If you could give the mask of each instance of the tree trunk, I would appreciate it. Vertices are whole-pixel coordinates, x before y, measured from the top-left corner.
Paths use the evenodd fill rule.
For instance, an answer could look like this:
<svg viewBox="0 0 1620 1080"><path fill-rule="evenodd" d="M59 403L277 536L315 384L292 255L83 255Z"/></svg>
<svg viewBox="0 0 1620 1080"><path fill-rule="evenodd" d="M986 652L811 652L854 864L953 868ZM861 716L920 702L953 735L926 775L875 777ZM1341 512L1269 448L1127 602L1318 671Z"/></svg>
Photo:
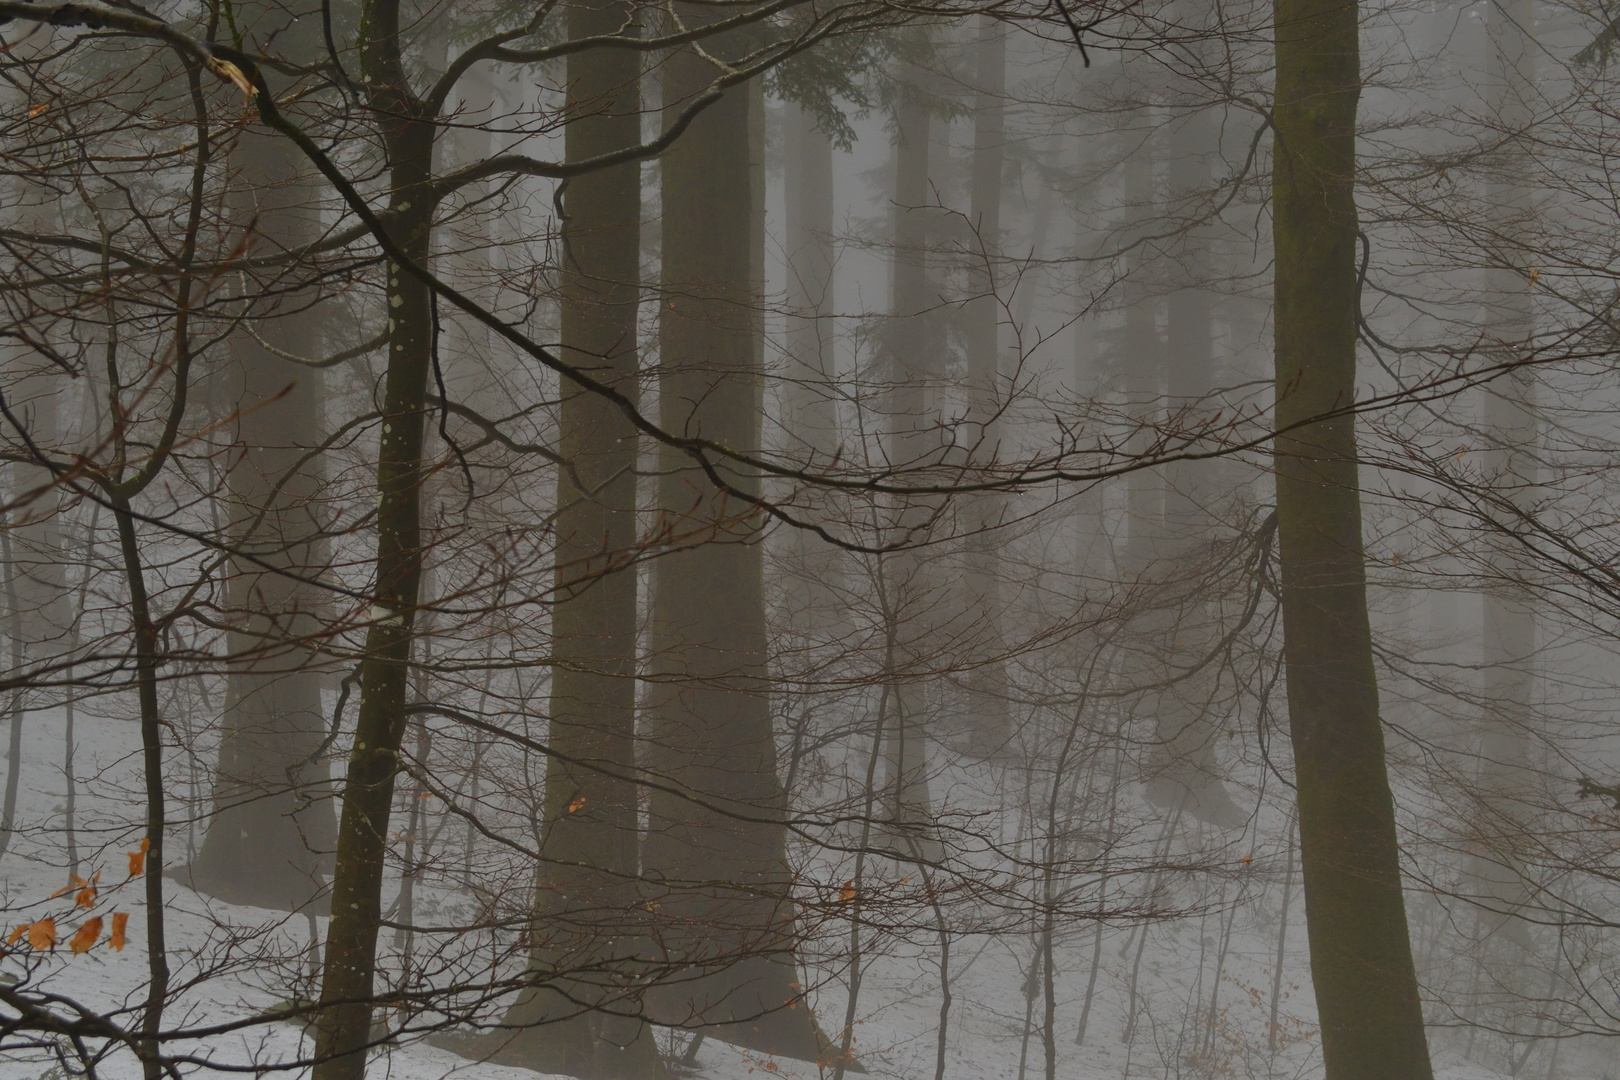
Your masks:
<svg viewBox="0 0 1620 1080"><path fill-rule="evenodd" d="M966 340L971 424L964 437L981 443L973 457L985 464L997 458L1001 429L995 413L1004 399L999 341L1002 299L996 293L1011 286L995 275L1001 248L1002 175L1005 156L1006 29L998 19L981 15L978 29L974 145L972 161L970 223L978 238L969 241L970 263ZM966 562L960 606L978 629L965 678L968 694L969 745L975 756L988 757L1004 750L1011 733L1000 579L1002 533L996 531L1005 512L1006 496L987 494L966 500Z"/></svg>
<svg viewBox="0 0 1620 1080"><path fill-rule="evenodd" d="M923 71L910 67L901 77L895 114L895 184L893 204L893 267L887 343L890 363L886 450L889 462L898 469L936 461L942 446L929 412L942 375L939 359L944 347L932 309L938 298L929 281L928 249L935 198L929 183L931 119ZM896 837L908 843L919 840L931 815L924 720L926 680L921 674L936 636L937 583L930 557L911 546L894 552L885 563L894 648L888 674L893 684L893 722L888 725L882 811ZM926 539L930 522L938 510L937 499L903 497L889 510L892 540L914 544Z"/></svg>
<svg viewBox="0 0 1620 1080"><path fill-rule="evenodd" d="M62 552L61 493L50 470L34 462L19 459L9 466L10 499L17 503L0 526L9 533L5 568L11 661L14 675L30 660L45 660L65 654L73 648L74 622ZM4 376L4 395L9 411L34 445L50 455L61 449L59 406L62 373L35 349L8 341L0 347L0 370ZM0 821L0 854L4 854L14 837L16 801L19 795L22 735L28 711L49 705L23 685L7 694L9 709L7 779ZM49 233L59 229L58 194L48 186L19 179L6 192L5 223L27 232ZM56 34L41 26L13 54L19 59L51 53Z"/></svg>
<svg viewBox="0 0 1620 1080"><path fill-rule="evenodd" d="M1114 559L1123 592L1131 598L1125 647L1119 660L1126 685L1151 687L1164 680L1163 643L1173 632L1171 616L1156 593L1156 577L1163 572L1161 549L1164 537L1165 479L1163 468L1137 468L1125 476L1125 537ZM1127 452L1139 459L1151 453L1162 421L1165 350L1159 329L1159 305L1150 245L1137 242L1130 252L1127 274L1122 287L1125 315L1118 369L1122 370L1125 402L1133 429ZM1130 149L1121 169L1129 235L1146 231L1159 211L1155 166L1161 148L1151 138ZM1184 789L1158 775L1165 765L1162 754L1152 754L1146 764L1144 794L1148 801L1177 817L1188 808ZM1150 718L1157 736L1161 691L1148 689L1132 699L1131 719ZM1127 1029L1134 1029L1134 1010L1127 1018Z"/></svg>
<svg viewBox="0 0 1620 1080"><path fill-rule="evenodd" d="M641 1080L661 1071L651 1031L637 1016L641 1003L628 992L636 973L629 963L641 929L636 925L637 789L627 778L634 768L637 579L634 565L637 437L621 410L599 396L564 382L559 451L574 467L558 473L550 740L561 756L547 759L541 865L538 870L531 977L539 983L508 1013L507 1025L524 1025L493 1060L595 1080ZM637 394L636 308L640 289L640 169L634 162L577 179L565 193L561 328L565 359L633 397ZM627 49L597 49L569 56L567 110L577 118L566 127L566 157L575 162L639 143L639 54ZM610 0L569 8L570 38L613 34L631 14L627 4Z"/></svg>
<svg viewBox="0 0 1620 1080"><path fill-rule="evenodd" d="M285 357L316 357L323 346L314 288L300 288L284 273L274 280L257 282L252 295L270 297L247 311L229 343L231 360L221 412L234 417L236 436L229 453L226 533L235 553L225 598L236 627L227 638L230 661L222 734L208 831L195 863L174 875L192 887L231 903L294 910L312 902L324 887L322 872L330 869L336 831L328 764L317 757L325 735L320 672L313 652L297 639L316 630L327 606L318 582L327 558L316 506L322 481L319 459L309 452L320 441L320 371ZM240 136L229 165L240 179L230 194L231 210L246 231L244 250L263 255L312 243L321 229L316 186L298 149L280 134L249 126ZM316 54L313 26L305 30L279 10L260 10L250 32L290 59Z"/></svg>
<svg viewBox="0 0 1620 1080"><path fill-rule="evenodd" d="M817 469L827 468L840 448L834 346L833 147L811 113L791 101L785 105L784 160L785 254L787 314L783 427L788 455ZM797 630L837 637L847 625L840 554L812 532L789 529L784 550L790 579L787 589L790 624ZM798 497L812 512L824 502L819 492L798 492Z"/></svg>
<svg viewBox="0 0 1620 1080"><path fill-rule="evenodd" d="M645 762L657 776L699 796L701 804L660 790L651 791L643 858L648 904L670 973L651 995L659 1021L701 1030L734 1044L809 1061L824 1060L826 1044L803 1005L795 957L795 933L769 697L759 517L746 502L721 495L685 454L663 449L658 503L678 543L656 563ZM666 430L690 432L744 451L760 447L761 345L757 269L750 87L733 88L696 119L663 159L660 419ZM665 109L677 109L709 84L716 69L693 50L681 50L664 65ZM718 464L728 482L746 491L758 490L758 478ZM719 38L704 47L723 56L739 51L738 41ZM682 8L690 26L717 18L710 9ZM704 541L682 550L680 536Z"/></svg>
<svg viewBox="0 0 1620 1080"><path fill-rule="evenodd" d="M377 479L375 575L361 673L361 690L354 744L349 756L332 885L331 917L326 944L313 1080L362 1080L372 1027L376 949L381 917L381 889L399 751L406 730L411 644L422 574L421 517L422 454L433 337L432 294L426 284L392 260L387 265L388 340ZM435 130L409 88L401 62L400 13L396 0L368 0L362 12L361 72L388 151L392 239L406 258L422 266L429 260L435 205L426 188L432 170Z"/></svg>
<svg viewBox="0 0 1620 1080"><path fill-rule="evenodd" d="M1330 0L1277 0L1275 7L1276 88L1273 205L1277 436L1274 449L1288 702L1296 770L1302 868L1312 969L1328 1080L1429 1080L1432 1076L1407 926L1368 619L1354 418L1324 415L1354 403L1357 342L1357 216L1354 196L1355 132L1359 88L1358 6Z"/></svg>
<svg viewBox="0 0 1620 1080"><path fill-rule="evenodd" d="M1496 1029L1523 1030L1529 1019L1525 998L1536 996L1529 979L1536 957L1529 924L1516 914L1530 898L1525 866L1527 801L1534 798L1534 777L1529 758L1534 719L1537 625L1532 589L1532 560L1510 535L1489 538L1482 626L1482 700L1484 707L1475 809L1476 829L1465 871L1480 908L1472 955L1483 976L1482 1000L1471 1002L1467 1015ZM1536 329L1529 271L1517 242L1528 234L1534 212L1529 148L1521 139L1511 138L1485 163L1487 212L1497 235L1503 238L1502 266L1485 272L1485 346L1493 363L1509 363L1531 354ZM1496 496L1526 514L1534 508L1539 469L1535 378L1529 369L1517 369L1483 387L1482 430L1486 441L1485 470ZM1530 104L1534 99L1533 7L1525 0L1511 0L1488 10L1484 90L1488 114L1505 132L1523 131L1533 120ZM1508 531L1518 526L1509 513L1497 512Z"/></svg>
<svg viewBox="0 0 1620 1080"><path fill-rule="evenodd" d="M1242 827L1246 818L1215 771L1215 745L1220 732L1211 714L1217 671L1216 665L1197 666L1220 637L1202 574L1217 533L1212 505L1218 494L1220 462L1180 461L1163 468L1163 514L1155 553L1161 597L1156 606L1165 624L1162 655L1169 657L1176 681L1156 696L1154 764L1147 788L1149 800L1166 809L1186 801L1186 811L1201 820L1227 829ZM1211 253L1203 231L1190 228L1181 238L1177 270L1183 276L1166 298L1165 387L1169 424L1191 430L1206 421L1214 406L1208 399L1214 387L1214 296L1204 285ZM1210 180L1210 162L1219 151L1219 136L1209 112L1196 111L1180 119L1170 135L1167 206L1197 206Z"/></svg>

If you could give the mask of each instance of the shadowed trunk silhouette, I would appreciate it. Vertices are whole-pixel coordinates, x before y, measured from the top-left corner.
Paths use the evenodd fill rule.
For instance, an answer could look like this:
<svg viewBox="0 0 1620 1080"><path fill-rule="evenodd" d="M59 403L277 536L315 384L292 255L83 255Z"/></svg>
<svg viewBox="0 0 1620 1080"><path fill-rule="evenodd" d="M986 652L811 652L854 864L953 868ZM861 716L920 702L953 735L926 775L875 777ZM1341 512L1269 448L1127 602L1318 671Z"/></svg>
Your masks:
<svg viewBox="0 0 1620 1080"><path fill-rule="evenodd" d="M666 525L680 535L696 532L708 542L664 554L655 565L644 762L653 772L694 797L654 789L648 797L648 830L642 850L651 931L670 973L649 994L658 1022L690 1028L739 1046L807 1061L830 1061L827 1044L804 1005L795 955L796 935L769 695L760 518L747 499L721 494L688 456L665 447L660 454L659 506ZM662 161L663 188L659 414L665 430L695 434L740 450L757 451L761 442L762 359L755 215L759 208L750 87L733 88L700 115ZM682 49L664 65L664 106L673 110L708 85L716 69L693 50ZM759 479L724 463L716 467L729 483L749 494L759 489ZM734 36L704 45L720 57L735 55L744 44ZM713 9L680 7L688 26L716 19Z"/></svg>
<svg viewBox="0 0 1620 1080"><path fill-rule="evenodd" d="M1300 846L1312 974L1328 1080L1430 1080L1432 1074L1408 933L1367 606L1354 415L1325 416L1353 405L1356 390L1358 224L1354 190L1356 119L1360 88L1358 7L1331 0L1276 0L1275 9L1276 92L1273 191L1277 513L1288 708L1296 771Z"/></svg>
<svg viewBox="0 0 1620 1080"><path fill-rule="evenodd" d="M537 983L504 1018L522 1031L495 1033L493 1061L596 1080L645 1080L663 1074L651 1029L642 1020L635 956L639 937L637 792L629 777L634 768L637 586L635 563L625 564L636 544L636 432L616 405L565 381L560 409L560 452L573 466L558 472L550 743L560 754L546 759L542 860L537 873L530 975ZM637 392L636 308L640 289L640 165L633 162L576 179L564 195L561 337L566 360L635 399ZM626 49L596 49L571 54L568 63L567 159L577 162L639 143L639 54ZM626 3L600 2L570 7L568 33L573 39L617 33L633 13Z"/></svg>

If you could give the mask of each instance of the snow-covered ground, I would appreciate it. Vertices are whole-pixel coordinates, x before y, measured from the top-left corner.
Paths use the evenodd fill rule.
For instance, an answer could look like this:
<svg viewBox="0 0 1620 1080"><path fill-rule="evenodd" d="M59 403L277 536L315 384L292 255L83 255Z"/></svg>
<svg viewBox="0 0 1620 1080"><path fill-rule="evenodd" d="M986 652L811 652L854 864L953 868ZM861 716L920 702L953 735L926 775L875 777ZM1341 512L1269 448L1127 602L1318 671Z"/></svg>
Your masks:
<svg viewBox="0 0 1620 1080"><path fill-rule="evenodd" d="M1303 912L1296 887L1291 905L1277 1051L1267 1046L1280 885L1257 875L1227 885L1229 902L1192 917L1139 928L1112 926L1105 930L1085 1042L1075 1043L1096 937L1091 923L1061 927L1056 949L1055 1076L1067 1080L1146 1077L1309 1077L1322 1073L1304 953ZM131 912L128 948L114 953L103 942L85 955L13 953L0 962L0 970L20 975L28 958L30 985L101 1011L122 1011L126 1023L140 1004L145 978L144 910L138 881L127 881L127 856L139 835L133 724L80 716L78 758L81 873L102 872L96 913ZM178 1001L167 1012L171 1026L222 1024L258 1016L306 972L308 932L304 917L221 904L168 882L168 933ZM952 942L950 1014L943 1075L964 1080L1038 1080L1047 1074L1042 1045L1043 998L1024 996L1035 941L1027 932L992 936L961 935ZM931 933L911 940L885 939L869 962L860 997L854 1049L872 1076L927 1080L935 1075L940 999L938 952ZM9 927L50 914L70 913L71 895L46 899L68 882L62 830L62 714L36 713L26 718L24 776L57 779L23 791L18 811L23 830L0 864L0 895ZM187 1049L221 1067L272 1066L309 1050L300 1026L279 1021L212 1036ZM530 1071L469 1062L423 1041L407 1041L377 1052L370 1075L395 1080L440 1080L447 1077L532 1078ZM742 1051L710 1039L700 1047L694 1078L734 1080L765 1072L800 1079L819 1075L816 1066ZM1554 1064L1550 1044L1536 1048L1519 1076L1604 1077L1611 1052L1589 1040L1564 1046ZM841 1027L846 1001L841 970L806 974L818 1016L829 1033ZM0 1055L0 1079L39 1080L62 1075L46 1055L12 1045ZM1449 1080L1485 1080L1502 1074L1461 1059L1461 1039L1447 1032L1437 1038L1439 1074ZM114 1051L98 1067L98 1076L118 1080L140 1075L132 1055ZM464 899L446 886L420 893L417 909L450 910ZM178 857L186 851L187 831L182 823L172 841ZM184 762L176 764L176 800L184 801ZM65 917L58 924L64 942L81 919ZM1475 1058L1494 1054L1481 1035ZM1129 1009L1133 970L1136 974L1135 1014ZM223 1072L197 1064L196 1075Z"/></svg>

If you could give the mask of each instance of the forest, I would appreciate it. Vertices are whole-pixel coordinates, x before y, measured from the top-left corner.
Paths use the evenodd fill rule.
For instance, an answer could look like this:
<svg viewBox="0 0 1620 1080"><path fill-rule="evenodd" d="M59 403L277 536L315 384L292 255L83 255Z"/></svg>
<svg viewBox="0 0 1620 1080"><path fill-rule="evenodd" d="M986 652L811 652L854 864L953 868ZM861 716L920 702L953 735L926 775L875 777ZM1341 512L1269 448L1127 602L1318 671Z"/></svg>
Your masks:
<svg viewBox="0 0 1620 1080"><path fill-rule="evenodd" d="M1617 1080L1620 1059L1620 18L1593 0L0 0L0 1079L739 1080L752 1076L918 1080Z"/></svg>

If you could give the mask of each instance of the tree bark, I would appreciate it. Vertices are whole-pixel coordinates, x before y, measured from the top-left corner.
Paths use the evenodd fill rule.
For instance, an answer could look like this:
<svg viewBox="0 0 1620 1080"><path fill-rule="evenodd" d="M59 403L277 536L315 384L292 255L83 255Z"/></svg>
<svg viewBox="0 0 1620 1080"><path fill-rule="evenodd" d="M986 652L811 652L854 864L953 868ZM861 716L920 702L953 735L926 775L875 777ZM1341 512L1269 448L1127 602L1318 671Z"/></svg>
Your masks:
<svg viewBox="0 0 1620 1080"><path fill-rule="evenodd" d="M531 976L537 982L505 1019L521 1027L494 1060L595 1080L646 1078L662 1072L651 1030L641 1020L632 959L641 929L637 924L637 793L634 783L636 605L636 434L620 408L565 381L560 409L560 452L573 466L558 473L550 742L560 754L547 760L543 836L535 902ZM640 168L633 162L575 180L564 195L561 337L565 359L634 399L637 392L636 310L640 289ZM569 56L566 155L575 162L639 143L639 54L627 49L597 49ZM602 1L570 7L567 32L572 39L612 34L633 16L628 3Z"/></svg>
<svg viewBox="0 0 1620 1080"><path fill-rule="evenodd" d="M1358 224L1354 193L1356 119L1360 84L1357 6L1330 0L1275 0L1276 81L1273 204L1277 435L1274 449L1288 703L1296 770L1302 869L1313 977L1328 1080L1431 1080L1432 1075L1408 933L1367 609L1354 417L1329 414L1353 405L1356 373Z"/></svg>
<svg viewBox="0 0 1620 1080"><path fill-rule="evenodd" d="M321 675L313 650L299 640L316 630L327 606L318 581L327 558L316 510L322 479L318 459L309 452L320 441L320 371L285 357L316 357L322 341L315 291L295 280L303 268L296 264L272 280L254 281L254 294L268 298L241 314L242 324L232 335L222 412L235 418L236 439L229 449L227 536L235 552L225 598L236 625L228 639L228 685L210 825L194 865L175 871L180 881L228 902L293 910L315 901L330 867L336 831L328 764L318 758L327 727L321 700ZM243 249L262 255L312 243L321 228L309 168L295 146L278 134L250 125L239 137L229 165L238 179L229 195L231 210L247 233ZM296 63L317 52L313 32L280 8L262 4L238 14L247 31Z"/></svg>
<svg viewBox="0 0 1620 1080"><path fill-rule="evenodd" d="M825 1041L803 1005L795 957L795 932L769 696L760 519L748 503L722 495L686 454L663 449L658 501L666 526L688 540L660 557L655 572L645 761L654 774L696 795L701 803L662 790L651 791L643 856L647 900L670 975L651 995L660 1022L701 1029L726 1042L806 1061L826 1060ZM695 120L664 157L659 409L665 430L690 432L744 451L760 447L761 344L754 216L751 87L733 88ZM681 50L664 65L664 107L676 110L711 82L715 67L692 50ZM730 484L750 493L758 489L758 477L717 465ZM741 51L741 41L721 37L704 45L722 57ZM713 9L681 8L688 26L714 20Z"/></svg>
<svg viewBox="0 0 1620 1080"><path fill-rule="evenodd" d="M406 730L411 642L422 574L421 521L422 454L433 337L432 296L425 282L390 260L386 292L389 322L377 480L378 497L375 572L361 674L361 693L353 747L349 756L338 835L316 1039L315 1080L362 1080L372 1027L376 947L381 917L381 888L399 751ZM423 266L429 258L435 206L425 186L431 176L435 130L409 86L402 65L398 0L367 0L362 11L361 72L388 151L392 238L406 259Z"/></svg>
<svg viewBox="0 0 1620 1080"><path fill-rule="evenodd" d="M62 554L61 494L51 470L35 462L20 459L9 465L10 497L16 504L3 524L8 540L5 558L6 600L12 668L18 672L31 660L47 660L68 653L74 646L74 623ZM34 445L52 454L61 448L59 405L60 372L31 347L9 341L0 346L0 367L4 376L4 397L9 411ZM16 804L19 792L22 733L28 712L49 704L21 684L10 692L7 778L0 820L0 855L4 855L14 837ZM26 231L52 232L56 227L58 193L49 186L18 177L6 192L5 223ZM55 48L56 33L42 26L26 41L15 45L16 58L47 55ZM25 89L10 91L25 96Z"/></svg>

